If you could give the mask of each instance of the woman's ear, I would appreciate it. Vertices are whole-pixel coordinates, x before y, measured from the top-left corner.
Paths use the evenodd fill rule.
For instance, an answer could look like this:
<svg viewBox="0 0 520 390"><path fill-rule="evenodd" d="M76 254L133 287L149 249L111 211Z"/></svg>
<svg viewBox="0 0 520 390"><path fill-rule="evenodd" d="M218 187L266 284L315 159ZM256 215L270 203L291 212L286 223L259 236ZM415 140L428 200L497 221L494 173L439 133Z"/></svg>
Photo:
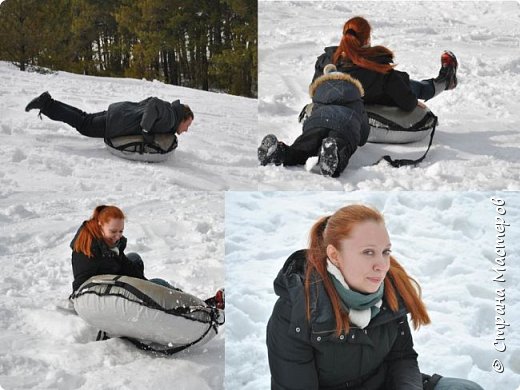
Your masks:
<svg viewBox="0 0 520 390"><path fill-rule="evenodd" d="M331 244L329 244L328 246L327 244L326 252L329 259L335 266L339 268L339 261L338 256L339 258L339 253L335 247Z"/></svg>

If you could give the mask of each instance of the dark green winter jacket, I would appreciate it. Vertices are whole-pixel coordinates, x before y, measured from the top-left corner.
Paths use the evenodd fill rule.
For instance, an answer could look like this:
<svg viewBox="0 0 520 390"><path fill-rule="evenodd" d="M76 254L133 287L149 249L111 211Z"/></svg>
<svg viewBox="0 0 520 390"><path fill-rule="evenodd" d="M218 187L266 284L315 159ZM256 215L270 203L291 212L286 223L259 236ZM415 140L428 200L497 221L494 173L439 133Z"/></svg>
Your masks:
<svg viewBox="0 0 520 390"><path fill-rule="evenodd" d="M106 133L105 138L113 138L121 136L134 135L141 135L143 130L147 131L149 134L166 133L175 133L178 126L183 118L183 106L178 99L172 103L154 97L150 97L140 102L120 102L111 104L108 108L107 114Z"/></svg>
<svg viewBox="0 0 520 390"><path fill-rule="evenodd" d="M311 320L307 322L304 289L304 278L306 262L305 251L301 250L291 255L274 281L275 292L279 297L267 326L267 342L272 389L291 389L308 390L327 389L386 390L422 390L421 377L404 306L394 313L389 309L384 301L379 314L373 318L365 330L352 325L348 334L335 335L335 321L330 301L322 283L318 281L311 287Z"/></svg>

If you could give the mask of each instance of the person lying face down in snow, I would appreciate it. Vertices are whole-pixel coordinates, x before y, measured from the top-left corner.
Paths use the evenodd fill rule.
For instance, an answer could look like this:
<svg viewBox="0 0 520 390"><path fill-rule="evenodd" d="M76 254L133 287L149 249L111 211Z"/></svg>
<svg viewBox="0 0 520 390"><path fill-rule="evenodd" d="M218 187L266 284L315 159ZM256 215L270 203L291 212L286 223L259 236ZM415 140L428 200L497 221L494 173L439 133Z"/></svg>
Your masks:
<svg viewBox="0 0 520 390"><path fill-rule="evenodd" d="M128 239L123 236L125 215L119 207L108 205L101 205L96 207L91 218L83 222L70 244L72 251L72 268L74 280L72 286L74 292L79 289L82 284L93 276L106 274L128 276L149 281L160 285L180 291L165 280L159 278L147 279L144 274L144 264L140 255L136 253L124 253ZM224 289L219 289L215 296L205 300L206 303L219 309L224 309Z"/></svg>
<svg viewBox="0 0 520 390"><path fill-rule="evenodd" d="M35 109L39 109L41 113L53 120L63 122L75 128L79 133L88 137L110 139L122 136L137 135L142 135L146 143L153 144L154 140L153 134L162 134L166 133L179 135L187 131L194 119L194 115L189 106L181 103L178 99L171 103L154 97L150 97L139 102L119 102L111 104L106 111L89 114L69 105L53 99L47 91L39 96L33 99L25 108L26 112Z"/></svg>
<svg viewBox="0 0 520 390"><path fill-rule="evenodd" d="M329 64L334 64L340 72L349 74L360 81L365 91L364 104L377 104L398 107L407 112L412 111L417 105L425 107L418 99L429 100L444 91L454 89L458 85L456 74L458 63L454 54L450 51L444 51L441 57L441 68L437 77L420 81L410 79L409 75L405 72L395 70L393 62L394 55L392 51L383 46L371 46L371 27L368 21L362 17L357 16L350 19L344 24L342 38L338 46L325 47L323 54L319 56L316 62L313 82L324 73L324 68Z"/></svg>
<svg viewBox="0 0 520 390"><path fill-rule="evenodd" d="M310 156L319 156L318 164L322 174L326 176L338 177L346 167L350 158L358 147L366 143L370 129L362 98L364 91L359 81L346 74L337 72L334 65L329 65L324 74L316 79L311 85L309 89L313 104L312 111L303 124L302 133L290 146L280 141L272 134L266 135L258 149L258 158L261 165L271 164L288 166L303 165Z"/></svg>

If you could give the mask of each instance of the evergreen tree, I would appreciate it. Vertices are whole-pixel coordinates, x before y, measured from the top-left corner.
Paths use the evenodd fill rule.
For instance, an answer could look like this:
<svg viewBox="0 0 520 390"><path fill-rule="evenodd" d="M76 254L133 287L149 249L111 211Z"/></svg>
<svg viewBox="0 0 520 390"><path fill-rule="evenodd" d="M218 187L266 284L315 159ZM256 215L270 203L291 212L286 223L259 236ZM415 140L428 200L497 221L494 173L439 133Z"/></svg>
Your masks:
<svg viewBox="0 0 520 390"><path fill-rule="evenodd" d="M0 6L0 59L14 62L24 71L28 65L69 71L92 75L122 76L161 80L167 83L208 90L217 90L247 96L256 96L257 86L257 2L252 0L201 0L197 2L187 2L183 0L45 0L5 0Z"/></svg>
<svg viewBox="0 0 520 390"><path fill-rule="evenodd" d="M257 2L249 0L227 0L223 2L228 6L226 14L223 21L224 25L223 31L224 43L223 41L224 50L213 57L210 72L216 79L217 88L223 88L226 84L230 93L246 96L256 96L257 90Z"/></svg>
<svg viewBox="0 0 520 390"><path fill-rule="evenodd" d="M0 51L3 59L10 61L19 67L22 71L26 70L28 65L33 64L39 50L37 42L40 27L37 22L38 4L38 0L11 0L0 3Z"/></svg>
<svg viewBox="0 0 520 390"><path fill-rule="evenodd" d="M47 0L38 2L39 9L38 18L39 34L35 43L38 48L38 53L36 61L38 66L52 69L53 70L61 70L74 71L71 67L72 60L71 49L71 44L72 40L70 31L72 19L71 0Z"/></svg>

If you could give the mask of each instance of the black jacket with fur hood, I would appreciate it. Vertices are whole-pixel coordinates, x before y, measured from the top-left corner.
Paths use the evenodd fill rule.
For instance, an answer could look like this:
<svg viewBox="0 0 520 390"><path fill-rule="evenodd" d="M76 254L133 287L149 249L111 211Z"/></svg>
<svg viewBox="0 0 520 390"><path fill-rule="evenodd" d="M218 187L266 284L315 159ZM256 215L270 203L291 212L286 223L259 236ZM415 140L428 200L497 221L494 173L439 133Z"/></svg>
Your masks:
<svg viewBox="0 0 520 390"><path fill-rule="evenodd" d="M409 82L410 80L409 75L405 72L393 70L385 74L363 68L356 65L349 61L336 64L338 71L349 74L360 81L364 89L365 93L364 100L365 104L378 104L390 106L396 106L406 111L412 111L417 105L417 99L411 90ZM337 48L337 46L326 47L324 53L318 57L315 66L315 73L313 78L313 82L323 74L324 67L332 62L333 55ZM392 63L392 58L386 56L371 59L379 63L386 64Z"/></svg>
<svg viewBox="0 0 520 390"><path fill-rule="evenodd" d="M361 146L366 143L370 129L368 122L368 118L362 100L363 93L363 88L360 82L347 74L339 72L331 72L323 75L314 80L309 89L309 93L313 102L312 112L303 124L303 131L316 128L326 128L337 131L346 141L355 146Z"/></svg>
<svg viewBox="0 0 520 390"><path fill-rule="evenodd" d="M287 260L274 282L275 293L279 296L267 326L267 342L269 362L271 373L271 390L297 389L302 390L387 390L391 389L406 390L423 390L422 379L417 362L417 354L414 349L406 311L402 304L396 313L391 311L384 300L379 313L373 318L365 329L352 325L348 333L337 336L335 332L335 320L330 301L323 285L318 278L311 288L311 317L309 322L306 317L306 304L304 292L304 279L306 264L306 250L301 250L292 254Z"/></svg>

